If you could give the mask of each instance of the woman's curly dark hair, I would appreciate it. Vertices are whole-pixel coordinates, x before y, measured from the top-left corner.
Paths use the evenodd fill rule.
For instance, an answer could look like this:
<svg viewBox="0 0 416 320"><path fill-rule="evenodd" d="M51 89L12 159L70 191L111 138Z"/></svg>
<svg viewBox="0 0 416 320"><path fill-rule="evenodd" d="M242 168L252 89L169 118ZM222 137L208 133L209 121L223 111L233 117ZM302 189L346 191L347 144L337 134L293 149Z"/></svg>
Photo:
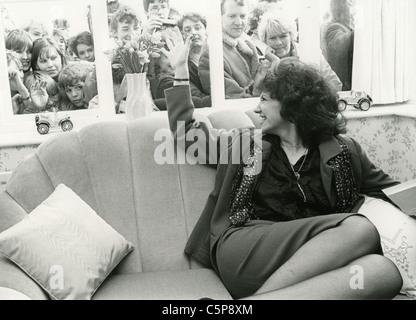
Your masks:
<svg viewBox="0 0 416 320"><path fill-rule="evenodd" d="M316 67L302 62L297 57L289 57L281 60L270 68L263 82L262 90L270 93L271 98L278 100L282 105L280 113L282 118L296 125L299 134L305 145L310 146L317 145L327 137L346 133L346 120L339 111L337 93Z"/></svg>

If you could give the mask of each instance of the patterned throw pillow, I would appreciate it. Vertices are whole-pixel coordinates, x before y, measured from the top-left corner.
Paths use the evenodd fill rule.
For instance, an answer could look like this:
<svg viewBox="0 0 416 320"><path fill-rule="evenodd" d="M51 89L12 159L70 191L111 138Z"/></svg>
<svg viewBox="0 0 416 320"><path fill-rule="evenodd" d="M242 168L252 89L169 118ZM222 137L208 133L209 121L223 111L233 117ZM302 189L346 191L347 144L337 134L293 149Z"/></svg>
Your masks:
<svg viewBox="0 0 416 320"><path fill-rule="evenodd" d="M55 190L48 198L21 221L9 229L0 234L0 252L18 266L44 289L52 299L89 300L110 273L133 248L132 244L117 232L100 217L96 213L96 212L69 188L61 184Z"/></svg>
<svg viewBox="0 0 416 320"><path fill-rule="evenodd" d="M358 212L367 217L376 227L380 235L383 252L385 257L389 258L397 267L403 279L403 286L400 292L416 300L416 220L406 214L391 204L379 199L368 198Z"/></svg>

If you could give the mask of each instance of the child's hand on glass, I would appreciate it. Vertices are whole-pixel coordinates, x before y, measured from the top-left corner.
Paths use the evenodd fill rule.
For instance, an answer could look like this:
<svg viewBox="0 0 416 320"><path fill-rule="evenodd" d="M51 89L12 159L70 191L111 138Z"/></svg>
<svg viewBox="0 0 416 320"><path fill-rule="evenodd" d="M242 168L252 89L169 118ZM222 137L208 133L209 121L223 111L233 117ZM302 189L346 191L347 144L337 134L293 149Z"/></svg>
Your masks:
<svg viewBox="0 0 416 320"><path fill-rule="evenodd" d="M18 69L18 67L14 65L10 65L9 67L8 65L8 73L9 81L11 89L20 92L18 93L23 93L20 91L24 91L25 87L23 83L23 71Z"/></svg>
<svg viewBox="0 0 416 320"><path fill-rule="evenodd" d="M46 106L48 102L49 96L46 90L46 85L47 85L46 81L37 81L31 86L30 90L31 98L34 105L41 109L45 107Z"/></svg>
<svg viewBox="0 0 416 320"><path fill-rule="evenodd" d="M8 66L8 74L9 80L11 80L19 75L19 70L15 64Z"/></svg>

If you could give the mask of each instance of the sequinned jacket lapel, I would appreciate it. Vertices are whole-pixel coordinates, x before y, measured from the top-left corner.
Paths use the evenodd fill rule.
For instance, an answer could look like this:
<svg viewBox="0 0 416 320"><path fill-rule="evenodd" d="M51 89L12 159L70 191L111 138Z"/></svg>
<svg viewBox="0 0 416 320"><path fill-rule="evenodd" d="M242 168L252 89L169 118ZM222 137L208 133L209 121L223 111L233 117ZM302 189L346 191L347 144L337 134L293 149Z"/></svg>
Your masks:
<svg viewBox="0 0 416 320"><path fill-rule="evenodd" d="M342 148L334 137L330 137L319 145L319 149L321 158L321 176L326 193L332 207L336 207L337 197L336 190L333 186L333 171L332 167L328 164L329 160L330 160L338 155L342 152Z"/></svg>

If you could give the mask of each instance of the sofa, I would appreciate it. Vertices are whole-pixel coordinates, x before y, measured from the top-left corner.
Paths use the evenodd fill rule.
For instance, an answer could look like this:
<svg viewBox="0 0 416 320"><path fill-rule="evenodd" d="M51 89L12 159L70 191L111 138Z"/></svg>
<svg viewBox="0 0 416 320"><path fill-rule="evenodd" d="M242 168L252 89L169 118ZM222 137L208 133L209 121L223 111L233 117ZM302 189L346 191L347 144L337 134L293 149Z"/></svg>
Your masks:
<svg viewBox="0 0 416 320"><path fill-rule="evenodd" d="M215 170L206 166L180 165L158 165L154 159L155 149L162 143L155 140L155 132L161 130L170 134L166 112L155 112L152 116L131 122L117 121L99 122L83 128L77 132L58 133L43 143L17 167L0 196L0 233L18 223L51 195L58 184L63 184L72 190L101 217L135 247L104 281L92 298L109 300L146 299L180 299L192 300L206 297L225 300L232 298L213 270L203 268L184 254L185 244L213 187L215 175ZM39 284L8 259L0 255L0 299L12 298L49 299L48 295ZM234 122L227 125L243 125L252 124L248 117L240 112L236 112L237 116L231 117ZM222 112L216 116L219 126L224 126ZM202 111L199 116L205 121L210 121Z"/></svg>
<svg viewBox="0 0 416 320"><path fill-rule="evenodd" d="M99 122L85 127L76 132L58 133L40 145L38 149L24 160L13 173L4 191L0 195L0 233L18 224L52 194L57 186L63 184L69 188L117 232L132 244L133 248L102 281L92 296L92 300L194 300L208 297L213 299L228 300L232 298L214 271L203 267L184 254L185 244L214 185L215 169L202 165L156 164L154 157L155 150L163 143L160 139L155 139L155 133L169 136L168 122L166 112L155 112L152 116L130 122L118 121ZM26 299L43 300L52 298L41 285L9 259L0 255L0 299ZM214 127L225 128L256 126L259 120L253 112L227 111L201 112L196 113L197 120L206 121Z"/></svg>

